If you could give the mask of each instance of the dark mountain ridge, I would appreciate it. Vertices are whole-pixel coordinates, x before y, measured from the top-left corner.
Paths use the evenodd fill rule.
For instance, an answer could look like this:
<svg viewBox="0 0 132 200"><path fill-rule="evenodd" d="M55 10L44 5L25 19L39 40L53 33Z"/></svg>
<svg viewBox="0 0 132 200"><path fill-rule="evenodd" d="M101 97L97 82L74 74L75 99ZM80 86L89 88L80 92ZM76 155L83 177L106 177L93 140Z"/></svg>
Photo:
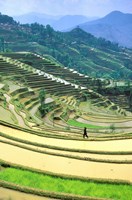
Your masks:
<svg viewBox="0 0 132 200"><path fill-rule="evenodd" d="M125 46L131 48L132 46L132 14L125 14L121 12L117 11L114 11L100 19L89 22L84 23L79 25L80 27L81 28L87 32L91 33L92 34L97 37L102 37L113 42L116 42L120 44L118 45Z"/></svg>
<svg viewBox="0 0 132 200"><path fill-rule="evenodd" d="M119 11L114 11L105 16L99 19L84 23L83 25L88 24L95 24L99 23L103 24L104 22L104 24L115 25L124 25L125 23L128 24L132 23L132 14L126 13L126 14Z"/></svg>

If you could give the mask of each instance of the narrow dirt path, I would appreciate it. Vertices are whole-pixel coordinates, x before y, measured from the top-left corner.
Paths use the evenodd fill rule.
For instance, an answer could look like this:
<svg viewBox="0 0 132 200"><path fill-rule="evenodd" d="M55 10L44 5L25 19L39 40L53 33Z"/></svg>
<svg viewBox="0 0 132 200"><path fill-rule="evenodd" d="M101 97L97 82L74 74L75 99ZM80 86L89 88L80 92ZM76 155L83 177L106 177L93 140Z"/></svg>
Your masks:
<svg viewBox="0 0 132 200"><path fill-rule="evenodd" d="M16 117L20 126L24 127L28 127L25 125L25 123L22 117L16 113L18 112L15 111L15 109L14 105L10 103L10 101L11 97L9 95L5 94L3 95L5 96L7 103L8 101L9 107L9 108L11 111Z"/></svg>

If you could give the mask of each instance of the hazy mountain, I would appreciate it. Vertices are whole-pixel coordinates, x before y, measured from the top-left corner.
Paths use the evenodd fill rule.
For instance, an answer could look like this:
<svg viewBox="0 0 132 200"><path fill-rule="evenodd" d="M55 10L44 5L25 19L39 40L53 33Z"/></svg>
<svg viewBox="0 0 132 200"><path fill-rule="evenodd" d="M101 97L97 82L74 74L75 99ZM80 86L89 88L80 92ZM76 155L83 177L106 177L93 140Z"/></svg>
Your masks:
<svg viewBox="0 0 132 200"><path fill-rule="evenodd" d="M17 21L18 21L23 24L29 23L29 24L37 22L37 23L45 25L54 23L59 17L60 19L60 16L53 16L40 13L31 12L33 13L28 13L23 15L17 16L13 16L13 18Z"/></svg>
<svg viewBox="0 0 132 200"><path fill-rule="evenodd" d="M30 13L18 16L13 16L13 17L16 21L21 23L24 24L29 23L29 24L37 22L38 23L44 25L50 24L55 30L59 30L60 31L68 29L77 26L79 24L81 24L87 22L91 20L97 19L97 17L88 17L80 15L74 15L58 16L54 16L38 13L33 12L31 13Z"/></svg>
<svg viewBox="0 0 132 200"><path fill-rule="evenodd" d="M95 19L97 19L97 17L88 17L80 15L67 15L62 17L53 24L52 25L55 30L63 31L64 30L77 26L79 24L94 20Z"/></svg>
<svg viewBox="0 0 132 200"><path fill-rule="evenodd" d="M102 37L113 42L119 43L120 45L128 47L132 47L132 14L125 14L121 12L118 11L114 11L100 19L85 23L79 25L79 27L88 32L92 34L97 37Z"/></svg>

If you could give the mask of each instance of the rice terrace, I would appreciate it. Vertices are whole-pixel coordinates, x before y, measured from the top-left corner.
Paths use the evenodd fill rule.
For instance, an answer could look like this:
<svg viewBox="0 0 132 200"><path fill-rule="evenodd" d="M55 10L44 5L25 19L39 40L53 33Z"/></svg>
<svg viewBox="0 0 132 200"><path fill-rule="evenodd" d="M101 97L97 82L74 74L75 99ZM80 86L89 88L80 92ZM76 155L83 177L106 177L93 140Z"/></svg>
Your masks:
<svg viewBox="0 0 132 200"><path fill-rule="evenodd" d="M3 15L3 19L7 17L9 23L0 23L0 134L0 200L14 200L31 199L35 200L48 199L74 199L78 200L85 199L107 199L132 200L132 70L131 66L132 62L132 50L127 48L119 47L118 45L100 38L98 39L82 30L78 27L69 32L62 33L58 31L54 31L50 26L45 26L37 24L28 24L22 25L16 22L11 18ZM84 135L84 126L88 135Z"/></svg>
<svg viewBox="0 0 132 200"><path fill-rule="evenodd" d="M132 115L130 107L121 102L121 98L127 98L128 91L128 87L123 87L126 92L126 96L121 94L116 99L116 94L110 95L112 84L109 80L101 79L95 79L85 75L81 74L74 70L61 66L46 56L41 56L35 53L23 52L16 52L12 53L1 53L0 58L0 77L1 81L0 88L0 139L1 143L0 148L0 155L1 171L0 176L1 194L4 194L4 190L14 189L17 192L22 192L33 195L39 195L35 198L55 199L131 199L132 195ZM102 85L102 90L108 91L106 95L99 94L98 90L98 84ZM84 127L87 127L89 139L82 137ZM79 84L75 84L76 79ZM112 99L109 98L109 94Z"/></svg>

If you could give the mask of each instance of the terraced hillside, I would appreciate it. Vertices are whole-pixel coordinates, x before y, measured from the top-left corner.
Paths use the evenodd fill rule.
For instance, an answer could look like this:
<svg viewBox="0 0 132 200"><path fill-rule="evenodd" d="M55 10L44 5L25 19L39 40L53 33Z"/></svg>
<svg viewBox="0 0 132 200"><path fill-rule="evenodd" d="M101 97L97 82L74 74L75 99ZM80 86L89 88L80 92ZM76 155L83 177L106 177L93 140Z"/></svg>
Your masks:
<svg viewBox="0 0 132 200"><path fill-rule="evenodd" d="M52 27L40 25L35 23L33 24L26 24L22 25L14 21L12 17L1 15L0 34L1 35L0 46L1 51L15 51L13 52L22 51L35 52L42 55L47 54L52 56L58 61L65 66L71 67L80 72L93 77L120 79L132 79L132 72L131 68L132 56L132 50L120 47L116 44L106 40L102 38L97 38L90 34L84 31L78 27L69 32L63 32L55 31Z"/></svg>
<svg viewBox="0 0 132 200"><path fill-rule="evenodd" d="M57 77L61 78L72 83L77 84L84 87L89 87L89 88L94 86L94 87L98 86L100 80L98 79L92 79L92 78L79 73L76 71L72 69L66 68L68 67L63 67L57 64L50 61L51 60L46 59L39 55L31 53L8 53L4 54L8 57L9 57L13 59L16 59L26 64L28 64L35 68L45 72L54 76Z"/></svg>
<svg viewBox="0 0 132 200"><path fill-rule="evenodd" d="M120 107L128 111L132 110L131 109L129 106L130 87L128 91L128 88L125 89L124 93L123 93L120 91L115 92L117 88L111 87L111 91L107 91L106 87L109 87L110 81L106 79L100 79L92 78L88 76L83 75L72 69L67 68L62 66L39 55L31 53L6 53L6 56L15 59L17 59L22 62L26 64L30 64L33 67L41 71L62 79L66 81L70 82L76 85L76 88L78 84L79 86L79 87L91 89L93 89L98 92L105 96L117 105L117 106L120 105Z"/></svg>
<svg viewBox="0 0 132 200"><path fill-rule="evenodd" d="M131 112L126 111L101 94L97 93L97 89L99 81L90 78L68 69L55 64L43 57L29 53L14 53L10 54L0 55L0 143L1 141L0 150L0 161L1 165L0 170L0 186L41 196L50 198L65 199L128 199L131 195L131 188L132 178L131 174L132 168L132 150L131 146L132 138L132 117ZM42 88L46 91L46 98L44 103L50 107L46 115L42 117L39 111L39 107L41 103L39 99L39 93ZM96 184L99 189L99 184L104 188L106 182L106 187L114 187L108 195L107 192L100 192L90 191L94 187L88 184ZM41 186L36 182L43 183L42 179L37 178L37 175L46 176L53 179L46 188L47 181ZM78 180L86 183L83 191L71 189L77 184ZM59 177L59 186L60 190L49 187L51 183L56 181ZM84 126L87 127L89 138L84 140L82 136ZM67 187L65 181L69 181L69 179L75 181L74 185ZM108 86L108 82L100 81L100 82ZM33 173L30 178L28 173ZM115 191L117 187L118 193ZM118 187L123 187L119 190ZM26 182L24 178L27 177Z"/></svg>

